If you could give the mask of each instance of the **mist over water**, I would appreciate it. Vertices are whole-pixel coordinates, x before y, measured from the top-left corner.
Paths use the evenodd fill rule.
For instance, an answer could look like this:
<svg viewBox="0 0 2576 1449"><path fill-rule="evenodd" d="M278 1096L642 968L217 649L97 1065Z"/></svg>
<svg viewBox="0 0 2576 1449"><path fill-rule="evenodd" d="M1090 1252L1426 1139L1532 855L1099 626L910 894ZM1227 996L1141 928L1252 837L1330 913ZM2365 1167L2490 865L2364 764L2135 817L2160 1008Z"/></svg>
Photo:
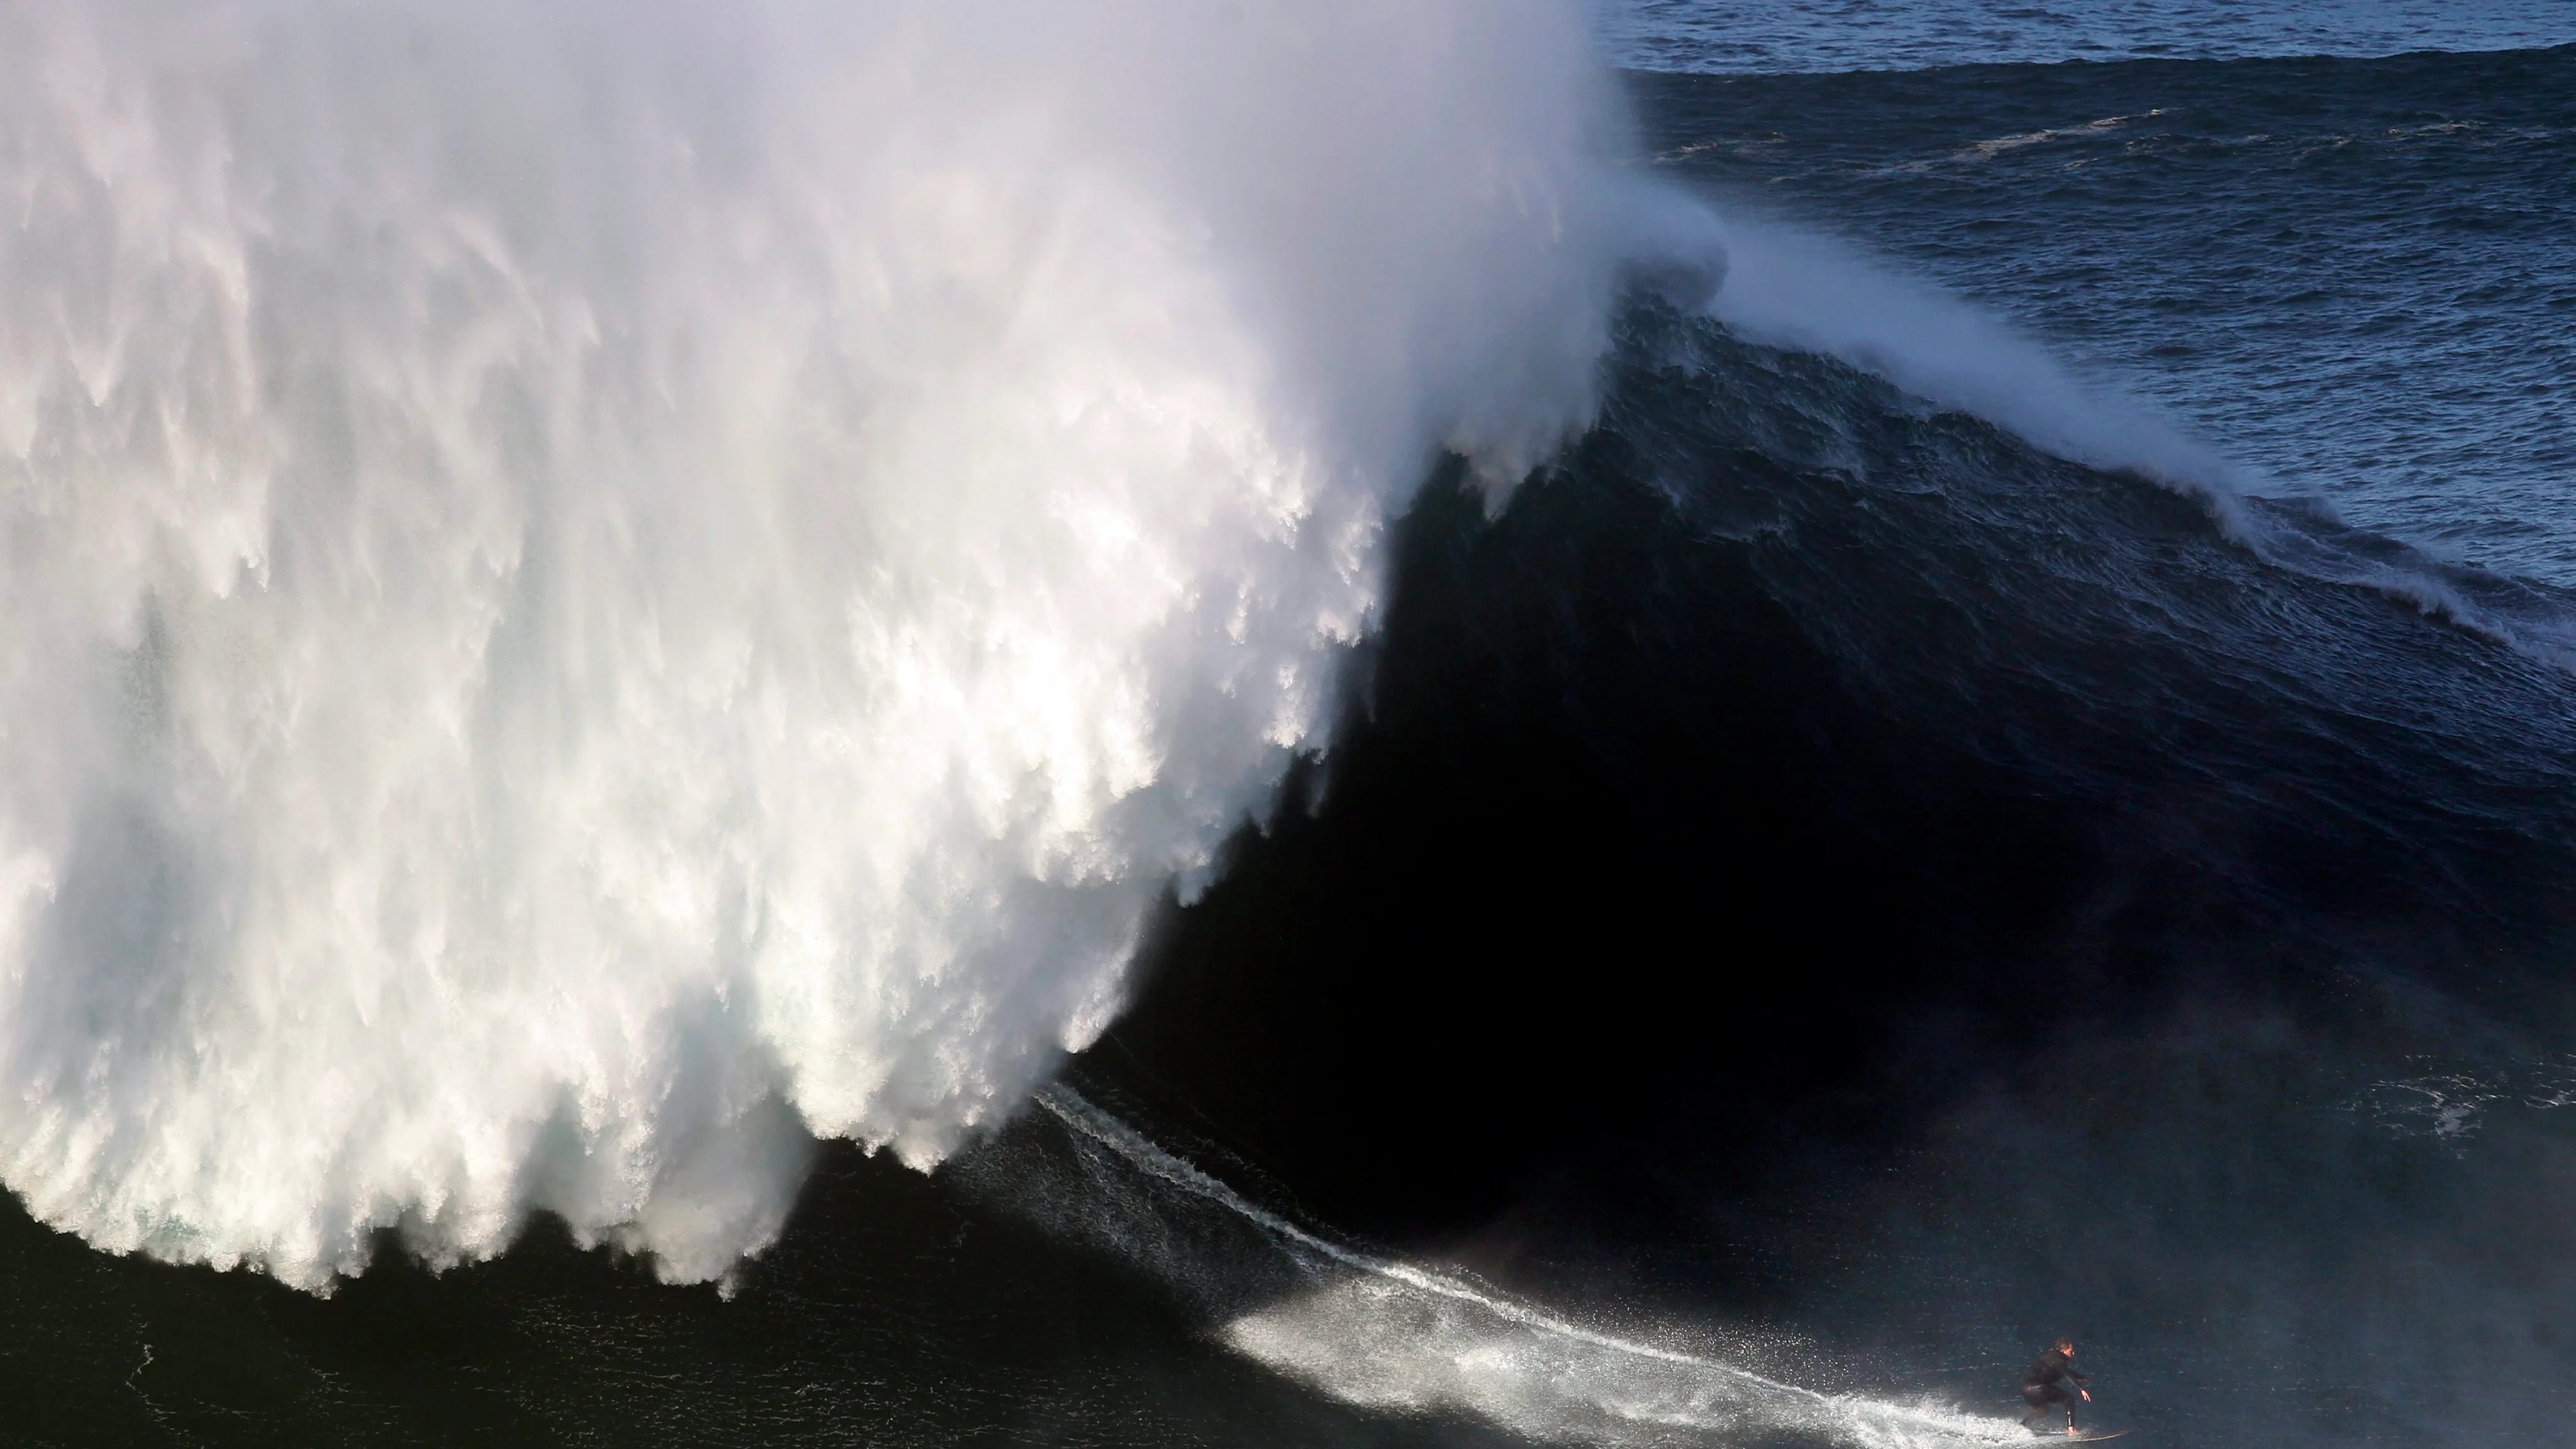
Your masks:
<svg viewBox="0 0 2576 1449"><path fill-rule="evenodd" d="M498 1251L535 1207L649 1253L671 1279L710 1278L775 1237L816 1133L881 1145L924 1167L1001 1113L1116 1010L1142 913L1267 799L1291 756L1323 746L1342 655L1379 607L1382 526L1446 447L1508 484L1587 417L1614 269L1606 170L1624 123L1571 10L1551 3L1193 7L1172 5L326 6L14 3L0 18L0 468L7 554L0 647L0 1172L40 1217L104 1247L263 1269L310 1288L358 1267L386 1225L435 1263Z"/></svg>

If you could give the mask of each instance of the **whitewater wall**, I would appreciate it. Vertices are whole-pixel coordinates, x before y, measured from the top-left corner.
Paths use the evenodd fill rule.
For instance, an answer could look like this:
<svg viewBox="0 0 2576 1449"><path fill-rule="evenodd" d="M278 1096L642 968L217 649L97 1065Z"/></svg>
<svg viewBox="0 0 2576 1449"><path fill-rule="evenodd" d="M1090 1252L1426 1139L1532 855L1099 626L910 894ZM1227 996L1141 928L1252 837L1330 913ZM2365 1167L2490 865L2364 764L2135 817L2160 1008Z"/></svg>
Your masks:
<svg viewBox="0 0 2576 1449"><path fill-rule="evenodd" d="M927 1165L1003 1113L1113 1014L1142 914L1267 800L1292 754L1323 745L1338 659L1378 606L1383 525L1445 446L1507 482L1586 417L1612 280L1603 161L1622 124L1572 7L1547 0L1237 3L553 6L9 0L0 24L0 604L0 1175L38 1216L106 1248L263 1269L309 1288L362 1265L374 1230L395 1225L432 1262L497 1252L532 1208L651 1253L669 1278L711 1278L777 1233L815 1133L850 1137Z"/></svg>

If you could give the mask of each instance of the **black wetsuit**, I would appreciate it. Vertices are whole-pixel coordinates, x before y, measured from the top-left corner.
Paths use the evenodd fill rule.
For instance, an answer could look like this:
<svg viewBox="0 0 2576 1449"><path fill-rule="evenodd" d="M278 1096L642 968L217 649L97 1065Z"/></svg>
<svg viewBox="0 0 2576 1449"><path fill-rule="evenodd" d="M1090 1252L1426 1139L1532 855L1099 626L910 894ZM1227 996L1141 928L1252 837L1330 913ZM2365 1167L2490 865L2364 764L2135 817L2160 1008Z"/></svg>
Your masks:
<svg viewBox="0 0 2576 1449"><path fill-rule="evenodd" d="M2066 1405L2068 1426L2073 1427L2073 1408L2077 1396L2060 1387L2061 1382L2070 1381L2079 1390L2090 1383L2089 1377L2072 1369L2069 1354L2052 1347L2034 1363L2026 1374L2021 1394L2033 1408L2022 1422L2032 1428L2057 1405Z"/></svg>

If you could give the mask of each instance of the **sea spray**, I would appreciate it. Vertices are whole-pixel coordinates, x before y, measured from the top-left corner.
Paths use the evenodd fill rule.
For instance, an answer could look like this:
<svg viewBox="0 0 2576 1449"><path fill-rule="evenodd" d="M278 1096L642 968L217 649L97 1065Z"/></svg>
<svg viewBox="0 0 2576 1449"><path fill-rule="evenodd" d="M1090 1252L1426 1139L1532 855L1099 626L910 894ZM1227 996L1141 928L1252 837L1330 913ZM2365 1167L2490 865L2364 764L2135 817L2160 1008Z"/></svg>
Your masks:
<svg viewBox="0 0 2576 1449"><path fill-rule="evenodd" d="M1341 654L1379 607L1382 526L1446 446L1508 482L1586 418L1616 268L1603 198L1622 120L1572 7L1541 0L1264 4L478 5L13 1L0 16L0 745L0 1174L39 1217L105 1248L262 1269L311 1289L362 1266L384 1227L435 1264L495 1253L535 1208L650 1255L669 1279L713 1278L777 1233L815 1133L846 1136L927 1165L1004 1112L1113 1013L1143 913L1268 799L1292 754L1323 746Z"/></svg>

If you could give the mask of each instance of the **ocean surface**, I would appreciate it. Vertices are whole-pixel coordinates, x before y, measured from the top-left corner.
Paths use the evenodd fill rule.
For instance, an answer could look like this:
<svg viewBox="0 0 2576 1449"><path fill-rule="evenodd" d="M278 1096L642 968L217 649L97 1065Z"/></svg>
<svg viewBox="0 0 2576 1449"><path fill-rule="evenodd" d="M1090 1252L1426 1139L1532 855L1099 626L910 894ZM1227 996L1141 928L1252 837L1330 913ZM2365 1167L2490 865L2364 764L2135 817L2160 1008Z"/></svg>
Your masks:
<svg viewBox="0 0 2576 1449"><path fill-rule="evenodd" d="M1970 1446L2021 1442L2020 1370L2060 1334L2096 1382L2086 1421L2150 1445L2550 1442L2576 1407L2576 10L2556 3L1699 3L1695 0L661 6L1 0L0 630L0 1445Z"/></svg>

